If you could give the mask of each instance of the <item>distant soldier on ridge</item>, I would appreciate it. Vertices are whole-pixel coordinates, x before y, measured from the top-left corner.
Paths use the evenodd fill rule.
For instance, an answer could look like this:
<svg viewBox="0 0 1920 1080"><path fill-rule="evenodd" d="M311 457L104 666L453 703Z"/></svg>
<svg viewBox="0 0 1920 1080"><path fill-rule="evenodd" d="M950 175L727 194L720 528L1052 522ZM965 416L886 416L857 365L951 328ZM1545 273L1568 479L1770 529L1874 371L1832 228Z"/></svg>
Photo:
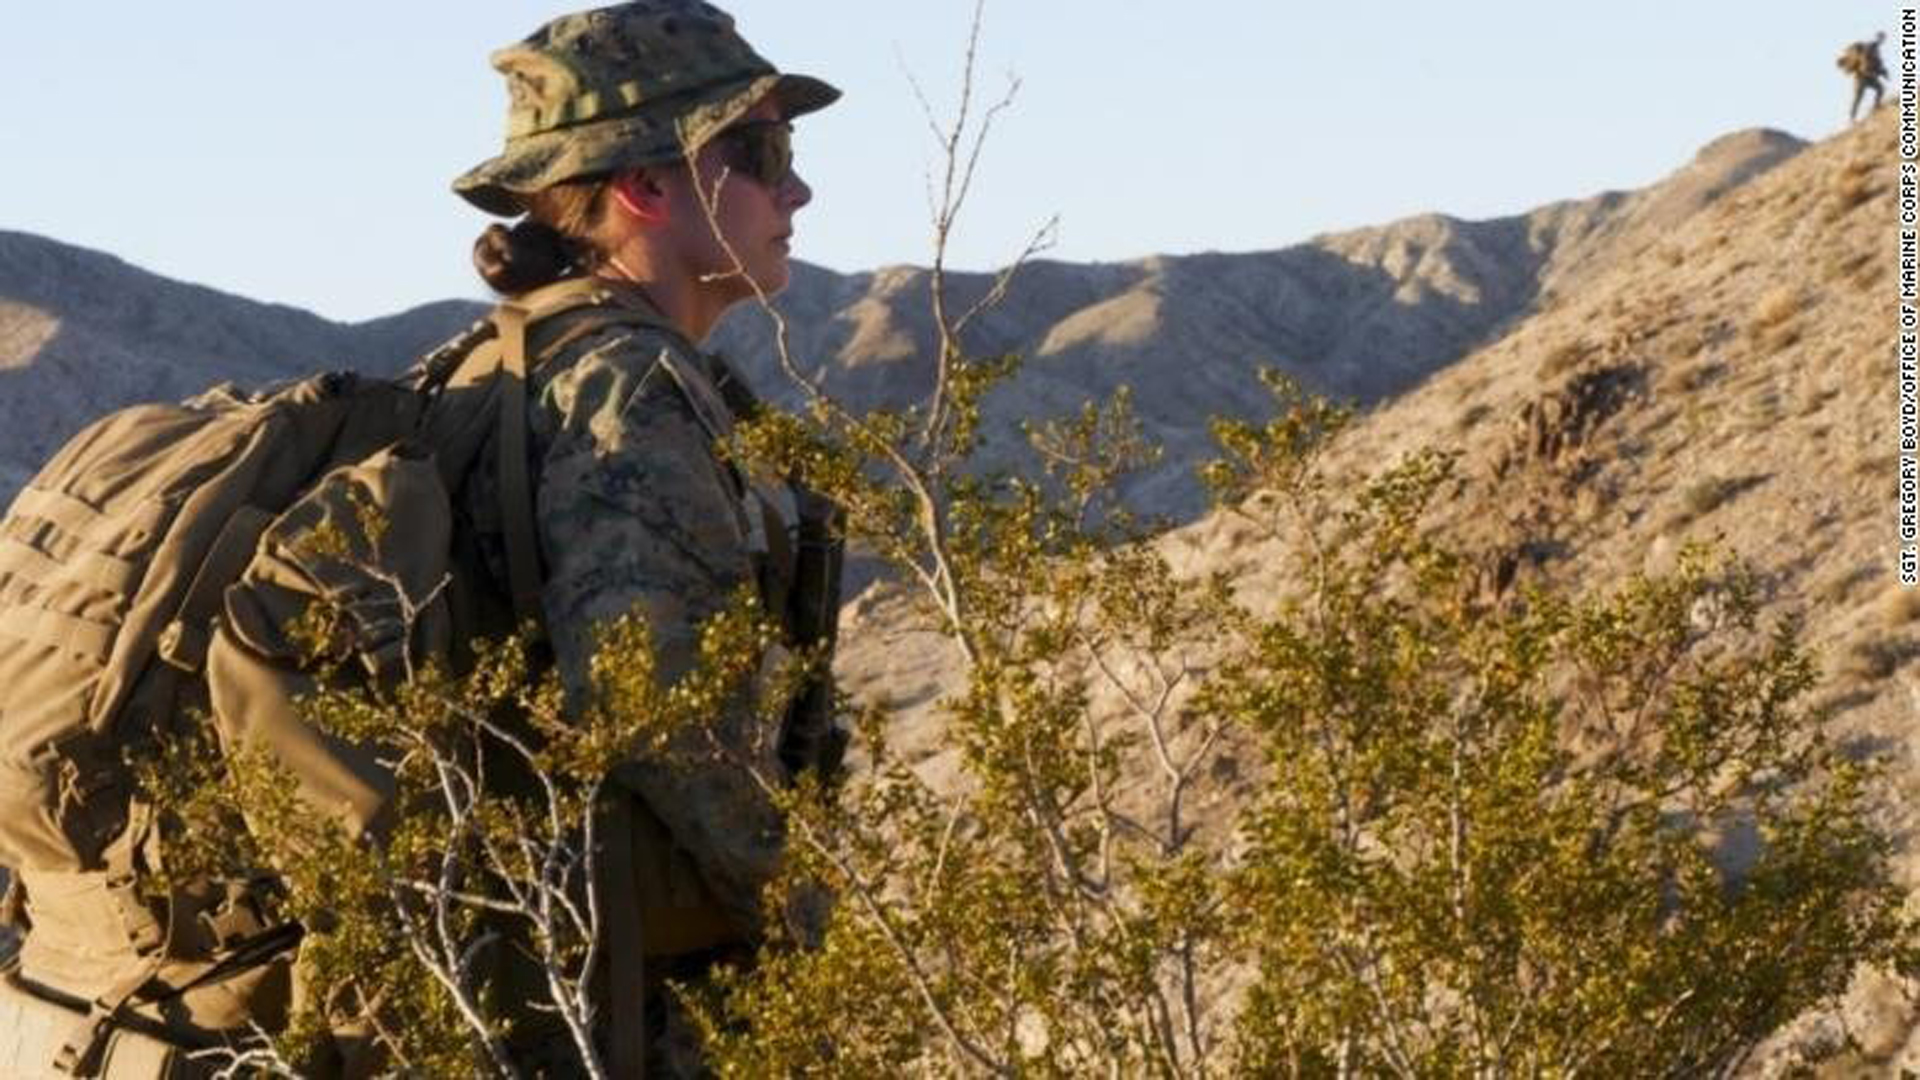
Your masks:
<svg viewBox="0 0 1920 1080"><path fill-rule="evenodd" d="M1859 106L1867 90L1871 89L1874 96L1874 108L1879 108L1884 92L1883 80L1888 75L1879 49L1885 37L1884 32L1878 32L1872 40L1856 42L1846 47L1837 60L1838 66L1854 78L1854 94L1849 115L1850 121L1856 119Z"/></svg>

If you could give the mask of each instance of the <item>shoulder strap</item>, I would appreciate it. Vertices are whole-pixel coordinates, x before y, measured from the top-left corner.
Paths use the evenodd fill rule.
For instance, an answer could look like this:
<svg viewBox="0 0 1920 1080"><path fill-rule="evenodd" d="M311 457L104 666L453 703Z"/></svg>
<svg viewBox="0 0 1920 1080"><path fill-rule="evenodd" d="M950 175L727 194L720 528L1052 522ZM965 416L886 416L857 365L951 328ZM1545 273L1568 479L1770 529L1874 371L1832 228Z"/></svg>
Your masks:
<svg viewBox="0 0 1920 1080"><path fill-rule="evenodd" d="M540 579L534 500L527 459L527 379L530 369L587 335L615 325L644 326L670 334L688 353L697 351L639 291L617 283L588 278L567 280L533 291L496 307L489 320L497 349L483 349L487 335L471 331L462 338L470 352L460 363L448 365L447 383L495 374L501 379L497 473L513 609L518 623L541 626ZM677 350L663 350L661 360L712 438L723 439L731 429L731 415L724 400L707 375L686 362Z"/></svg>
<svg viewBox="0 0 1920 1080"><path fill-rule="evenodd" d="M522 627L544 625L540 615L540 577L534 521L534 508L527 459L526 382L527 370L526 345L527 310L509 302L496 308L493 317L499 335L500 411L497 469L510 589L515 617Z"/></svg>
<svg viewBox="0 0 1920 1080"><path fill-rule="evenodd" d="M603 805L594 877L589 886L599 891L598 908L604 922L604 946L600 961L612 1015L617 1018L611 1026L609 1052L614 1076L643 1077L646 1044L646 987L644 929L640 921L641 901L634 876L632 794L608 784Z"/></svg>

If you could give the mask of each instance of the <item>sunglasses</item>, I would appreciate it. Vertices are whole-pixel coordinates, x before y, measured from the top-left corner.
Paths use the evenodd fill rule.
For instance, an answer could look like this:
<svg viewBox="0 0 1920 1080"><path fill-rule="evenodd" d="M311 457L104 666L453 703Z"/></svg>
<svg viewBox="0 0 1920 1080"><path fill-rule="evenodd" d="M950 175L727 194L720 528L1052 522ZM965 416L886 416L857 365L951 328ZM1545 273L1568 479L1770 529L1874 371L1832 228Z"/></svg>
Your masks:
<svg viewBox="0 0 1920 1080"><path fill-rule="evenodd" d="M744 175L770 189L778 186L791 173L793 160L791 125L783 120L755 120L741 123L724 130L714 137L724 150L723 161L730 171Z"/></svg>

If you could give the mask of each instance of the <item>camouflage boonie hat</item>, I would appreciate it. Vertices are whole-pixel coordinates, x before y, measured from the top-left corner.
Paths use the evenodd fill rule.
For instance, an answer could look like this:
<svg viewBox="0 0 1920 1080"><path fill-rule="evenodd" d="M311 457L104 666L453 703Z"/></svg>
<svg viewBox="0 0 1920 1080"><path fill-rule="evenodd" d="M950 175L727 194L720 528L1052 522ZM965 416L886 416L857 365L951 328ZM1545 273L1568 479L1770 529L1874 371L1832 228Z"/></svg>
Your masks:
<svg viewBox="0 0 1920 1080"><path fill-rule="evenodd" d="M556 183L681 158L771 95L788 118L826 107L841 95L833 86L808 76L780 73L739 36L729 15L700 0L639 0L553 19L522 42L494 52L490 63L507 78L510 96L505 151L457 178L453 190L482 210L506 217L525 212L523 197Z"/></svg>

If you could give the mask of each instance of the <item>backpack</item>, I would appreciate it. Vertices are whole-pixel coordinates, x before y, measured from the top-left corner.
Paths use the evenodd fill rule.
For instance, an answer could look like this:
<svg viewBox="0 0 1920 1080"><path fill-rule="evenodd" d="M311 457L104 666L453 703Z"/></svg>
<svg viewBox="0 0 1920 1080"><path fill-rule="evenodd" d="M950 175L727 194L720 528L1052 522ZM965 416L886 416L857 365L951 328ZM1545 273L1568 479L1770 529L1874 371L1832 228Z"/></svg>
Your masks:
<svg viewBox="0 0 1920 1080"><path fill-rule="evenodd" d="M1875 43L1865 41L1854 43L1846 47L1836 60L1837 66L1844 72L1859 78L1870 79L1884 76L1886 72Z"/></svg>
<svg viewBox="0 0 1920 1080"><path fill-rule="evenodd" d="M118 1075L113 1060L146 1062L212 1044L205 1032L247 1027L259 1007L233 979L291 953L301 928L270 923L242 889L214 883L150 902L135 884L162 859L154 809L140 799L128 758L173 733L190 707L290 716L296 676L271 668L280 613L246 596L324 596L344 602L360 657L375 674L472 633L438 591L456 558L449 499L486 445L495 446L512 606L520 621L538 620L539 575L527 458L526 381L529 354L542 359L591 331L652 320L584 282L565 282L506 304L430 354L400 380L327 373L262 395L221 387L179 404L136 405L96 421L73 438L21 489L0 525L0 864L14 870L0 920L27 932L25 956L41 943L42 967L67 973L63 987L27 985L17 956L0 979L0 1073L40 1075L50 1056L66 1075ZM330 522L351 525L367 504L386 517L373 566L351 573L334 560L303 559L297 539ZM382 790L378 768L356 770L350 753L312 796L363 828L379 814ZM47 1027L46 1003L71 1015L51 1054L18 1037L30 1023ZM406 611L391 598L393 582L428 604ZM208 646L234 635L245 650Z"/></svg>

